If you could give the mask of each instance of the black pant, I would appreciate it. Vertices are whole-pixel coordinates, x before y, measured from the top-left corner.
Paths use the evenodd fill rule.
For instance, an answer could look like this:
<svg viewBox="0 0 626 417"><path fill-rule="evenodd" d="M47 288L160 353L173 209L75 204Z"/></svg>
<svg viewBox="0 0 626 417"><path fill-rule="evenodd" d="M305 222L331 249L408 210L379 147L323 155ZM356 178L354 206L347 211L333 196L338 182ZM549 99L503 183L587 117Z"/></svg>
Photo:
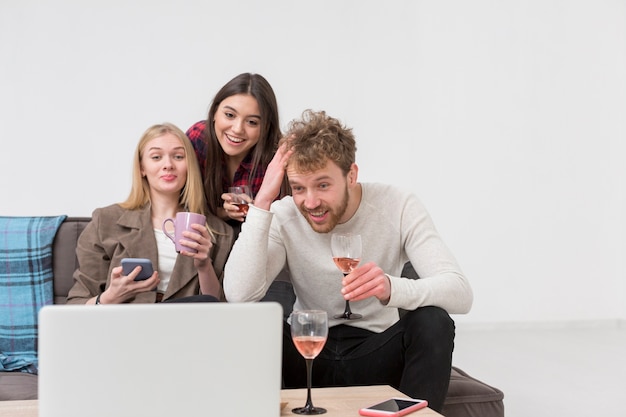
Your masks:
<svg viewBox="0 0 626 417"><path fill-rule="evenodd" d="M449 386L455 331L454 323L445 310L437 307L424 307L407 313L395 324L382 333L377 333L343 324L330 328L327 342L323 350L313 363L312 381L313 387L351 386L360 385L390 385L410 397L428 400L430 408L440 412ZM296 349L291 339L290 326L285 322L283 334L283 379L285 388L299 388L306 387L306 372L305 361Z"/></svg>
<svg viewBox="0 0 626 417"><path fill-rule="evenodd" d="M198 295L189 296L178 298L165 300L164 303L177 303L200 302L220 302L217 298L211 295L198 294Z"/></svg>

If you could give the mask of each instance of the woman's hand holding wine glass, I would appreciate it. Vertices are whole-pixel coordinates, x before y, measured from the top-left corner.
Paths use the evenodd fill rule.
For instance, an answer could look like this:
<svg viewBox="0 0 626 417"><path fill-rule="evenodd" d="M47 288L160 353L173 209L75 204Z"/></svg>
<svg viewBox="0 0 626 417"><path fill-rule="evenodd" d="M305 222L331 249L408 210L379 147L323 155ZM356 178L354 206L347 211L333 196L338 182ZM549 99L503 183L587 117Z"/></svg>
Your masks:
<svg viewBox="0 0 626 417"><path fill-rule="evenodd" d="M237 215L228 213L231 218L235 218L239 220L245 220L245 215L246 217L248 211L249 205L252 201L250 189L246 184L241 186L235 186L229 187L230 200L229 203L236 206L237 212L236 210Z"/></svg>

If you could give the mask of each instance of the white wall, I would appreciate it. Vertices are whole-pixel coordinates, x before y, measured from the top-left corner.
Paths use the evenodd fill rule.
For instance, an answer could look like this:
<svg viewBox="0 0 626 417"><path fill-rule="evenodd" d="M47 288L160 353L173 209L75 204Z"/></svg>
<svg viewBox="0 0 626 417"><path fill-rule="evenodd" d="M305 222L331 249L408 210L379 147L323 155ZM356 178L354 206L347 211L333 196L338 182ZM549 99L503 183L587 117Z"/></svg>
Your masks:
<svg viewBox="0 0 626 417"><path fill-rule="evenodd" d="M301 1L287 0L215 2L182 0L160 1L0 0L0 121L2 165L0 215L91 215L91 209L124 199L129 191L131 154L142 132L153 123L171 120L183 129L203 118L217 89L236 74L248 71L264 74L277 91L283 126L306 108L324 109L353 127L359 143L358 160L363 181L394 182L418 193L473 284L476 302L470 315L455 317L460 323L626 319L624 188L626 115L626 2L622 0L409 0L403 1L341 0Z"/></svg>

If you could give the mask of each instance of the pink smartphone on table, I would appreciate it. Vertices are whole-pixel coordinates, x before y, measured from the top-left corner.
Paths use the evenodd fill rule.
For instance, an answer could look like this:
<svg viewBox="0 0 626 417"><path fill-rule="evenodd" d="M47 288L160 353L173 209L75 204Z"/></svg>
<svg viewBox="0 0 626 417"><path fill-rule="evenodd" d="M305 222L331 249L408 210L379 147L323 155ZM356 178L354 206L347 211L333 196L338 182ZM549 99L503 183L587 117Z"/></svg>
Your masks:
<svg viewBox="0 0 626 417"><path fill-rule="evenodd" d="M359 410L359 414L363 416L380 417L400 417L428 406L428 402L425 400L406 398L391 398L387 400Z"/></svg>

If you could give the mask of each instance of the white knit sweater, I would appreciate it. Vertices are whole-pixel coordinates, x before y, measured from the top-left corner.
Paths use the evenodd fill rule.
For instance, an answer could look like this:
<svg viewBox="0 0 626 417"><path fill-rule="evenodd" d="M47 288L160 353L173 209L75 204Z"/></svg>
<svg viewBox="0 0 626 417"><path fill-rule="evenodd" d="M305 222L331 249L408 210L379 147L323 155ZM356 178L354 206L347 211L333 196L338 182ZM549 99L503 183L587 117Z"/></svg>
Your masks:
<svg viewBox="0 0 626 417"><path fill-rule="evenodd" d="M333 262L330 247L330 233L323 234L314 231L299 212L290 196L274 202L269 212L252 206L225 267L224 289L227 300L233 302L256 301L263 297L275 277L287 263L297 298L293 309L325 309L329 315L329 326L347 324L381 333L399 319L397 307L410 310L422 306L438 306L453 314L467 313L471 307L473 297L471 288L452 254L441 239L428 213L416 196L389 185L362 183L362 201L354 216L346 223L337 225L333 232L351 232L361 234L363 246L361 263L375 261L391 279L391 297L388 305L382 305L375 297L351 303L352 312L364 315L363 319L351 321L332 319L333 315L342 313L345 302L340 292L342 274ZM400 277L403 265L410 260L421 279L415 280Z"/></svg>

